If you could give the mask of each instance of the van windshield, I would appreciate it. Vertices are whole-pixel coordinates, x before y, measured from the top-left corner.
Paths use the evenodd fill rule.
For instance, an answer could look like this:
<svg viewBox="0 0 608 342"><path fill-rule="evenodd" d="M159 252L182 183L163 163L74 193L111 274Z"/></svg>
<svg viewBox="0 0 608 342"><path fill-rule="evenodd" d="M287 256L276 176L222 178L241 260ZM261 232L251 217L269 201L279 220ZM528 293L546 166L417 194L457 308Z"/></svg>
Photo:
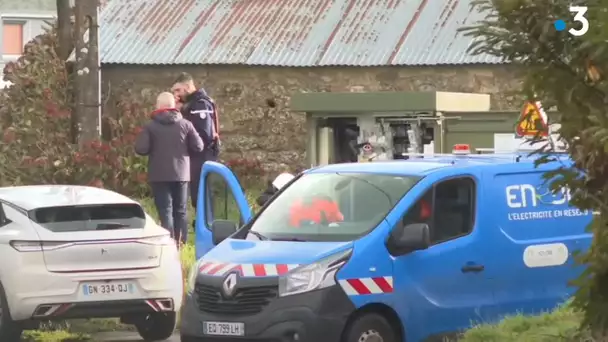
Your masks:
<svg viewBox="0 0 608 342"><path fill-rule="evenodd" d="M373 230L404 195L419 181L421 177L363 173L314 173L304 175L288 187L259 214L251 225L247 239L261 239L303 241L350 241L358 238Z"/></svg>

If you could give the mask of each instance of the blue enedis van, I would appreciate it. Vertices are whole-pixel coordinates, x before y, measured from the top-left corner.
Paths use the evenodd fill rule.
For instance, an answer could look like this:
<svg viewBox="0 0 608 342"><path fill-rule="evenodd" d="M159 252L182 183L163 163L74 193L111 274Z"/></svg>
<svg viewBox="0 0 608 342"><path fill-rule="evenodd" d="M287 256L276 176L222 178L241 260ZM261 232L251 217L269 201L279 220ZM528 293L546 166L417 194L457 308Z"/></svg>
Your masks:
<svg viewBox="0 0 608 342"><path fill-rule="evenodd" d="M418 342L428 338L443 337L469 328L472 324L492 322L512 313L535 314L552 309L567 299L575 290L566 284L582 271L573 261L573 251L588 249L592 237L584 231L593 214L569 206L569 190L556 194L550 192L541 177L544 171L571 164L566 156L557 156L558 161L535 168L532 157L520 155L439 156L401 161L328 165L306 171L284 188L254 218L238 181L229 169L219 163L207 162L203 168L200 197L219 179L229 188L240 211L240 222L225 221L227 208L200 200L197 217L196 247L198 260L189 277L181 318L182 341L305 341L323 342L398 341ZM344 217L342 222L305 225L297 228L289 225L290 208L295 201L316 195L324 195L336 201Z"/></svg>

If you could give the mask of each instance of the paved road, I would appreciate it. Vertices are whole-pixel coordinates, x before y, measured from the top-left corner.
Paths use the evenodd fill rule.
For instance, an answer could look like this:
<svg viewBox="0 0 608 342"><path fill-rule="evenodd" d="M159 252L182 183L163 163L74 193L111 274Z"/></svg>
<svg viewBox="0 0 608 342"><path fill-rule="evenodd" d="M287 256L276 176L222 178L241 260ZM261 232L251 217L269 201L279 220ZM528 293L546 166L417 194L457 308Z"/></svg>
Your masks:
<svg viewBox="0 0 608 342"><path fill-rule="evenodd" d="M101 333L93 336L93 341L98 342L138 342L142 341L142 340L137 333L129 332L112 332L108 333ZM180 342L179 335L175 334L171 339L167 340L167 342Z"/></svg>

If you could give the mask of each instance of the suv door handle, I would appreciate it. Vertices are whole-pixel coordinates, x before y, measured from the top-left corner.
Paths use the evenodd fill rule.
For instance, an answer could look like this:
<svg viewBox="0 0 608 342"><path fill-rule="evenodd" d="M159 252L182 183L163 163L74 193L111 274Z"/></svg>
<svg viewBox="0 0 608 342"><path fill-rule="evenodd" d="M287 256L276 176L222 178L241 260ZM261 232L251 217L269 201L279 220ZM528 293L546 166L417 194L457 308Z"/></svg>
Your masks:
<svg viewBox="0 0 608 342"><path fill-rule="evenodd" d="M461 271L464 273L468 273L470 272L477 273L482 271L486 268L482 265L474 264L467 264L461 268Z"/></svg>

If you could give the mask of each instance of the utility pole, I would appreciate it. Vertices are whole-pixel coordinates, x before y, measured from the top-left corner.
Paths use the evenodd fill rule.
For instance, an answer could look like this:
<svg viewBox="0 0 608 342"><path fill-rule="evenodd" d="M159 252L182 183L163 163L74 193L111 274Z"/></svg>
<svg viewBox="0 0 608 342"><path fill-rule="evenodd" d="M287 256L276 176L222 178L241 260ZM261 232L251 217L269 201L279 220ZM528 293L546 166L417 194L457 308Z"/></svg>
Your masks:
<svg viewBox="0 0 608 342"><path fill-rule="evenodd" d="M57 25L58 47L56 52L59 58L67 62L69 57L74 52L75 42L73 15L74 11L69 0L56 0L57 16ZM70 139L73 144L77 143L79 134L78 124L78 114L76 111L73 101L70 106L71 110L70 135ZM70 64L66 63L66 70L71 76L73 69ZM71 99L75 99L76 95L73 91L70 95L69 93Z"/></svg>
<svg viewBox="0 0 608 342"><path fill-rule="evenodd" d="M75 5L75 55L76 59L75 78L75 97L76 103L75 110L77 115L79 132L78 143L85 143L100 138L101 130L100 76L100 71L98 39L98 0L76 0Z"/></svg>
<svg viewBox="0 0 608 342"><path fill-rule="evenodd" d="M72 9L70 4L70 0L56 0L57 14L57 20L58 40L59 44L58 54L61 59L65 61L70 55L74 48L74 43L72 31L72 22L71 18L72 14Z"/></svg>

